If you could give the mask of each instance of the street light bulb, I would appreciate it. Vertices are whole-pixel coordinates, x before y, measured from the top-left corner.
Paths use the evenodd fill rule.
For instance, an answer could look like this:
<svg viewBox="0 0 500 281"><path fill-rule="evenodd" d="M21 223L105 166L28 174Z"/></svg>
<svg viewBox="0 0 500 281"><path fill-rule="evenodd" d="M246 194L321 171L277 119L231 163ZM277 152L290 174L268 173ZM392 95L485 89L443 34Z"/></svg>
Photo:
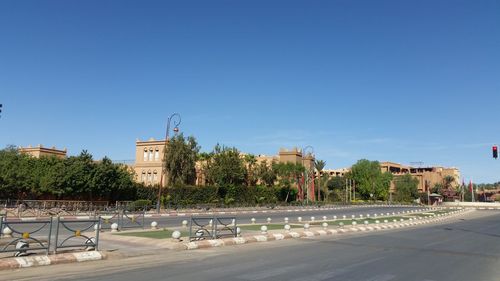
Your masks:
<svg viewBox="0 0 500 281"><path fill-rule="evenodd" d="M179 129L180 128L176 127L172 130L176 133L180 132L179 131Z"/></svg>

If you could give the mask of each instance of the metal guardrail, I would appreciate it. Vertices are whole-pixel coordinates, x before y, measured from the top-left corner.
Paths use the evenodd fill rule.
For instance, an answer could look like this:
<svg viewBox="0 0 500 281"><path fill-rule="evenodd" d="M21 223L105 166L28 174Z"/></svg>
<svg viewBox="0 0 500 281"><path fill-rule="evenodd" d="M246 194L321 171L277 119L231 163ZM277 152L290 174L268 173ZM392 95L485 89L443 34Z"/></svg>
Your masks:
<svg viewBox="0 0 500 281"><path fill-rule="evenodd" d="M119 229L134 228L144 228L145 224L145 213L144 211L140 212L135 212L121 211L120 213L120 217L118 225Z"/></svg>
<svg viewBox="0 0 500 281"><path fill-rule="evenodd" d="M236 217L191 217L189 225L189 241L196 241L208 239L219 239L225 237L237 237L237 226Z"/></svg>
<svg viewBox="0 0 500 281"><path fill-rule="evenodd" d="M53 221L53 218L40 221L7 221L5 217L1 217L0 220L0 230L2 234L2 238L0 241L5 242L5 246L0 246L0 253L15 252L15 256L21 256L26 254L27 250L34 251L45 251L46 255L50 251ZM35 229L28 229L28 224L30 227L35 226ZM43 232L45 231L49 231L44 236Z"/></svg>
<svg viewBox="0 0 500 281"><path fill-rule="evenodd" d="M120 220L120 217L121 213L119 212L104 212L100 214L101 221L100 225L101 229L111 229L111 225L114 223L119 224Z"/></svg>
<svg viewBox="0 0 500 281"><path fill-rule="evenodd" d="M4 253L15 252L14 256L22 256L37 252L43 251L47 255L52 252L57 253L60 249L69 248L74 249L76 248L84 250L98 250L99 240L99 231L101 218L85 220L65 220L58 217L44 220L22 221L9 221L4 217L0 217L0 230L2 234L0 241L0 253Z"/></svg>
<svg viewBox="0 0 500 281"><path fill-rule="evenodd" d="M87 220L62 220L58 219L57 223L55 241L55 246L54 253L57 253L58 249L67 248L84 248L87 250L98 250L99 235L100 223L100 218L95 219ZM94 230L95 237L90 237L84 233Z"/></svg>
<svg viewBox="0 0 500 281"><path fill-rule="evenodd" d="M100 213L101 223L101 229L111 229L111 224L116 223L119 230L125 229L136 228L144 228L145 224L145 211L138 212L134 212L122 210L118 210L114 212Z"/></svg>

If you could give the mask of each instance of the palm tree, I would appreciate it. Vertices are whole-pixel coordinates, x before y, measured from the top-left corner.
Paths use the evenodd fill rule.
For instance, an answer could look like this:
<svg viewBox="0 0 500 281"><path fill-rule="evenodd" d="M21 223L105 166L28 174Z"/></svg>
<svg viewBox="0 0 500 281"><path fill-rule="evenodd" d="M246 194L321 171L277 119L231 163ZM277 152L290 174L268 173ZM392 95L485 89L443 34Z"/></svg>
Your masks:
<svg viewBox="0 0 500 281"><path fill-rule="evenodd" d="M250 186L255 184L255 165L257 161L257 159L255 155L251 154L246 154L244 157L244 161L246 162L247 174L247 186Z"/></svg>
<svg viewBox="0 0 500 281"><path fill-rule="evenodd" d="M315 168L318 172L318 195L317 200L320 201L320 193L321 187L320 189L321 179L321 175L322 171L326 165L326 161L322 160L315 160L314 165Z"/></svg>

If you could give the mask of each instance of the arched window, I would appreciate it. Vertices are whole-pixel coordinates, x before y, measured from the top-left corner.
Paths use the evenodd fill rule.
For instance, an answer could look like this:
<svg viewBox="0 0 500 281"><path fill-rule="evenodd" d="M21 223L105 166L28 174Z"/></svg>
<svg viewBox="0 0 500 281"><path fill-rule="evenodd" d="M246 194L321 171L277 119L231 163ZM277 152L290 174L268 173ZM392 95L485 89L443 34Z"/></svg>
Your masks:
<svg viewBox="0 0 500 281"><path fill-rule="evenodd" d="M157 171L154 171L153 174L153 181L155 184L158 180Z"/></svg>
<svg viewBox="0 0 500 281"><path fill-rule="evenodd" d="M148 171L147 178L147 180L149 183L152 182L152 175L151 171Z"/></svg>
<svg viewBox="0 0 500 281"><path fill-rule="evenodd" d="M159 159L159 150L157 147L155 150L155 156L154 154L155 160L156 161L160 160Z"/></svg>
<svg viewBox="0 0 500 281"><path fill-rule="evenodd" d="M143 161L147 161L148 159L148 152L146 148L145 147L143 157Z"/></svg>
<svg viewBox="0 0 500 281"><path fill-rule="evenodd" d="M141 182L145 182L146 180L146 172L144 171L142 171L141 176Z"/></svg>
<svg viewBox="0 0 500 281"><path fill-rule="evenodd" d="M149 161L153 161L153 150L154 149L150 148L149 153Z"/></svg>

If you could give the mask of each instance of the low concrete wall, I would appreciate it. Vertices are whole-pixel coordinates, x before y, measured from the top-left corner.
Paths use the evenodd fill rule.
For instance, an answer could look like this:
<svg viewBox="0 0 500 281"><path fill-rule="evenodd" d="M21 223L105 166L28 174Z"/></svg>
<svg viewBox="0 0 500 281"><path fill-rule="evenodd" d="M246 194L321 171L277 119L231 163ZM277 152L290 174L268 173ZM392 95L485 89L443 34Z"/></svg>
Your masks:
<svg viewBox="0 0 500 281"><path fill-rule="evenodd" d="M444 202L440 205L446 207L474 207L493 208L500 208L500 203L494 202L495 203L481 202Z"/></svg>

